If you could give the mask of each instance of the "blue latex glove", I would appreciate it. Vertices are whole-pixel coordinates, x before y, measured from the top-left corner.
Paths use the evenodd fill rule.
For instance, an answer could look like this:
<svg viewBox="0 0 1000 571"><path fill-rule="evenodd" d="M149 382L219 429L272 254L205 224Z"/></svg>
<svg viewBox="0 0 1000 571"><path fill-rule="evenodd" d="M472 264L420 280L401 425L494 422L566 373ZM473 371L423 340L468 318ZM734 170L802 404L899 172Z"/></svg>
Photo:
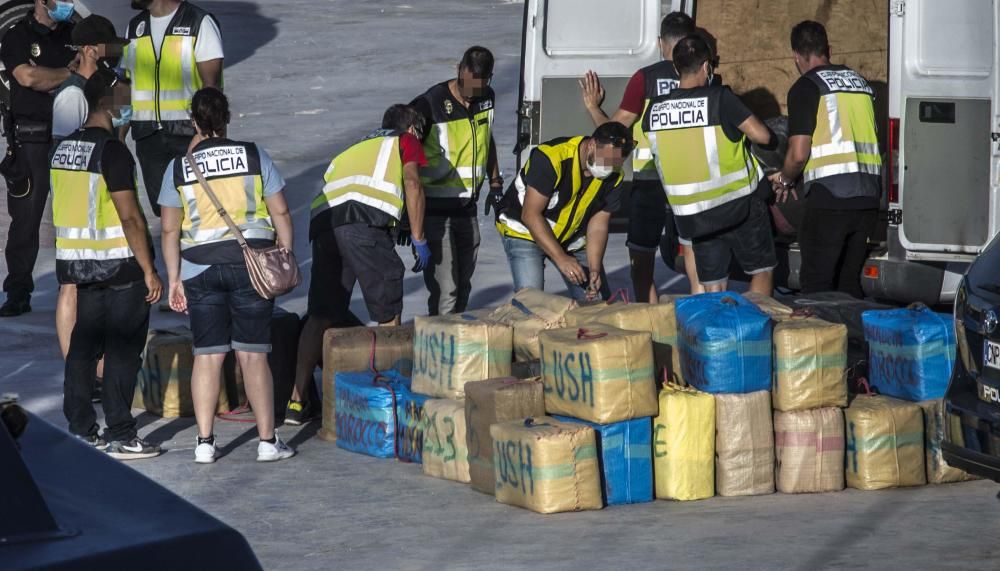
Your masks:
<svg viewBox="0 0 1000 571"><path fill-rule="evenodd" d="M411 236L412 249L416 262L412 269L413 272L421 272L429 265L431 257L431 252L426 240L418 240Z"/></svg>

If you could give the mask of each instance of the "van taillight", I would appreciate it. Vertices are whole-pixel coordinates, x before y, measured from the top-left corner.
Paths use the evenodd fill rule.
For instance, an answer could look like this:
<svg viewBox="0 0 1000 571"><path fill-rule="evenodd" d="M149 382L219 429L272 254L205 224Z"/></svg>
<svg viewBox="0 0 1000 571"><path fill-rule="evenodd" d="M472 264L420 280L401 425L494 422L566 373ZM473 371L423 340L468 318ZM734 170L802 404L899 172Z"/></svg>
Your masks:
<svg viewBox="0 0 1000 571"><path fill-rule="evenodd" d="M889 118L889 124L888 137L889 141L888 160L888 199L889 203L896 203L899 199L899 118Z"/></svg>

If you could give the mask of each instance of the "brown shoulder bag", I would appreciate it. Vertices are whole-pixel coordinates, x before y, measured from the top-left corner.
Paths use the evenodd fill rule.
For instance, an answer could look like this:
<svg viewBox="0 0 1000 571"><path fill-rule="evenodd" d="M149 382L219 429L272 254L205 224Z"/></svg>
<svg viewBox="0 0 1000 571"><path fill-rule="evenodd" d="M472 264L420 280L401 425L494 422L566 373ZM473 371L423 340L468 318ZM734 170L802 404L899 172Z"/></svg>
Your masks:
<svg viewBox="0 0 1000 571"><path fill-rule="evenodd" d="M252 285L260 296L266 299L273 299L291 291L303 281L294 253L277 245L261 248L253 248L246 241L240 228L236 225L215 194L195 160L191 152L188 152L186 158L199 182L222 218L227 224L241 246Z"/></svg>

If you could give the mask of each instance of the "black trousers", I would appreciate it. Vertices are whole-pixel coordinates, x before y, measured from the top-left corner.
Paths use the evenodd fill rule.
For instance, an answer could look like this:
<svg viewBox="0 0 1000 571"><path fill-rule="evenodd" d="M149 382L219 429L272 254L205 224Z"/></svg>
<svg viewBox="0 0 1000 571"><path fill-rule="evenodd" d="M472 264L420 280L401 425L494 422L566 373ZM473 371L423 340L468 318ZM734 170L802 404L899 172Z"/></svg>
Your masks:
<svg viewBox="0 0 1000 571"><path fill-rule="evenodd" d="M174 135L170 135L161 130L136 142L136 154L141 171L147 195L154 214L158 217L160 216L160 207L158 203L158 199L167 166L171 160L185 155L192 137Z"/></svg>
<svg viewBox="0 0 1000 571"><path fill-rule="evenodd" d="M145 300L147 289L141 281L121 286L80 286L77 291L77 321L73 330L65 366L64 391L64 413L69 423L69 432L82 436L97 434L96 414L91 399L98 360L103 354L105 362L102 392L102 403L107 429L104 437L110 441L128 441L136 436L136 423L130 412L149 324L149 306Z"/></svg>
<svg viewBox="0 0 1000 571"><path fill-rule="evenodd" d="M11 220L4 252L8 271L3 283L3 289L9 300L28 301L34 288L32 274L39 251L39 231L50 189L49 168L49 153L52 145L45 143L19 143L16 152L16 160L26 167L29 173L31 189L27 196L17 199L7 194L7 207Z"/></svg>
<svg viewBox="0 0 1000 571"><path fill-rule="evenodd" d="M799 242L802 258L800 273L800 282L803 294L827 291L840 291L860 299L864 297L860 279L867 255L867 244L876 227L878 216L878 209L864 210L839 210L807 208L799 232Z"/></svg>

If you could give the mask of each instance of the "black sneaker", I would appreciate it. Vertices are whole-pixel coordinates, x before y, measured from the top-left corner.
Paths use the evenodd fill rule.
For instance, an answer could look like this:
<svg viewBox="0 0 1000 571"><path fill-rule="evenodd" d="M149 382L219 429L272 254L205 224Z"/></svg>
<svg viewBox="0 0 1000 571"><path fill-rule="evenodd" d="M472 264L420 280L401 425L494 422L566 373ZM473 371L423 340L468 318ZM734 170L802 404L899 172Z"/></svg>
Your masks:
<svg viewBox="0 0 1000 571"><path fill-rule="evenodd" d="M105 440L95 433L94 435L87 436L73 435L78 439L90 446L101 451L105 451L109 445Z"/></svg>
<svg viewBox="0 0 1000 571"><path fill-rule="evenodd" d="M14 300L8 299L0 308L0 317L16 317L31 311L30 301L26 300Z"/></svg>
<svg viewBox="0 0 1000 571"><path fill-rule="evenodd" d="M310 402L305 402L290 400L285 413L284 423L293 426L299 426L304 424L316 417L313 412L313 408Z"/></svg>
<svg viewBox="0 0 1000 571"><path fill-rule="evenodd" d="M159 445L150 444L137 437L128 442L114 441L109 444L106 450L109 456L121 460L128 460L152 458L160 455L162 451Z"/></svg>

